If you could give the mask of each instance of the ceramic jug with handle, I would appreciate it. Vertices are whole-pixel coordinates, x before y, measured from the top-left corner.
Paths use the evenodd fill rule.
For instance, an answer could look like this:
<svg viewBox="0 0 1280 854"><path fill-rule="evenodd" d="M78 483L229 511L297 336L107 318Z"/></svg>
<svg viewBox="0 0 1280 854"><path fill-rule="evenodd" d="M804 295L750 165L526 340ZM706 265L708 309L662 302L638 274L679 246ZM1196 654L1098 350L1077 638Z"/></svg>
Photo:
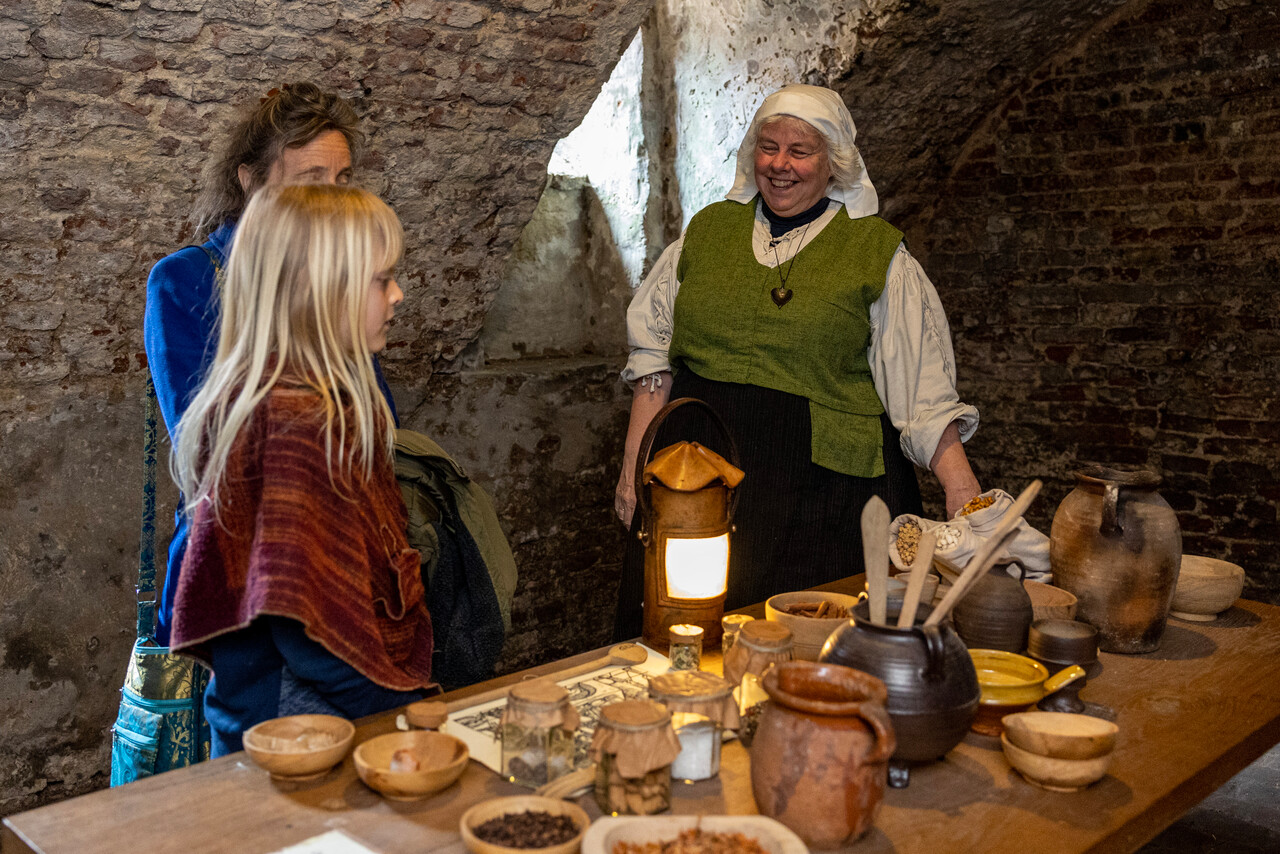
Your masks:
<svg viewBox="0 0 1280 854"><path fill-rule="evenodd" d="M1055 585L1078 597L1077 618L1098 628L1100 648L1111 653L1142 653L1157 649L1165 629L1181 562L1182 542L1180 525L1173 510L1156 490L1161 478L1153 471L1125 471L1092 465L1076 473L1077 484L1057 508L1051 528L1050 553Z"/></svg>

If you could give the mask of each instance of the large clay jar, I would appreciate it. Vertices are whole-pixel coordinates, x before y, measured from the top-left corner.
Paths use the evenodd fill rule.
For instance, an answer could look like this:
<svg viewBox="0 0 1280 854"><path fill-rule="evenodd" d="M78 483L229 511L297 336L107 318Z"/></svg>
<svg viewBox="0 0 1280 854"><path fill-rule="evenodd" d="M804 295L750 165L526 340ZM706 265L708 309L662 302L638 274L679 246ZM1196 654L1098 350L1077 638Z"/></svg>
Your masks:
<svg viewBox="0 0 1280 854"><path fill-rule="evenodd" d="M1005 566L994 566L984 577L978 579L966 595L955 605L952 616L956 631L967 647L1002 650L1020 654L1025 649L1029 628L1034 618L1031 599L1021 581L1009 575Z"/></svg>
<svg viewBox="0 0 1280 854"><path fill-rule="evenodd" d="M1181 531L1175 513L1156 491L1161 477L1150 471L1121 471L1093 465L1076 473L1077 485L1059 505L1051 527L1050 552L1055 584L1078 597L1077 618L1099 628L1099 648L1112 653L1141 653L1156 650L1164 632L1178 576L1182 549Z"/></svg>
<svg viewBox="0 0 1280 854"><path fill-rule="evenodd" d="M833 848L860 838L871 826L883 797L888 759L895 749L894 731L884 707L886 692L883 682L865 673L839 665L793 660L769 666L761 682L771 701L766 706L750 749L752 789L760 813L786 824L811 848Z"/></svg>
<svg viewBox="0 0 1280 854"><path fill-rule="evenodd" d="M868 605L864 602L853 610L854 618L831 634L819 656L820 661L842 664L871 674L884 682L888 695L886 707L895 729L898 744L890 765L890 785L896 788L908 786L910 765L938 760L964 739L979 708L980 691L973 662L965 646L948 621L927 628L922 625L932 609L921 605L913 627L900 629L870 622ZM891 603L889 623L896 623L896 609Z"/></svg>

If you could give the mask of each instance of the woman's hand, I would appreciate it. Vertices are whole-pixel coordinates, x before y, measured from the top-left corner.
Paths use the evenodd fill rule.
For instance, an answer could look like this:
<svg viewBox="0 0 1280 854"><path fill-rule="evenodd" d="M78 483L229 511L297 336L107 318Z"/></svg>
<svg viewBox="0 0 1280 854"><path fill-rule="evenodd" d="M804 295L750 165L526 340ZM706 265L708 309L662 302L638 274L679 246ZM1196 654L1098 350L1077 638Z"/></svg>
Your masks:
<svg viewBox="0 0 1280 854"><path fill-rule="evenodd" d="M949 521L971 499L982 493L982 489L969 464L960 439L957 422L952 422L945 430L931 461L930 467L937 477L945 492L946 510L946 517Z"/></svg>
<svg viewBox="0 0 1280 854"><path fill-rule="evenodd" d="M672 377L670 372L664 371L653 375L657 380L646 377L636 383L633 389L633 399L625 445L622 467L615 493L614 506L615 512L622 523L630 528L635 509L636 501L635 469L643 436L653 418L669 400Z"/></svg>

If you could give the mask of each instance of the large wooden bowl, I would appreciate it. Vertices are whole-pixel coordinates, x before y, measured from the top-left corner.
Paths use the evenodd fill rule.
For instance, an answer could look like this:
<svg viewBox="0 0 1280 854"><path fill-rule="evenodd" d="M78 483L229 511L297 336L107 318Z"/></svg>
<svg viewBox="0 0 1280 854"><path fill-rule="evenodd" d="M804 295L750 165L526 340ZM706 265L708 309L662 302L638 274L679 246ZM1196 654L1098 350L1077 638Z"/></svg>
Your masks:
<svg viewBox="0 0 1280 854"><path fill-rule="evenodd" d="M244 751L254 763L268 771L275 779L298 780L318 779L345 757L351 746L355 731L354 725L346 719L329 715L308 714L289 716L267 720L252 727L243 734Z"/></svg>
<svg viewBox="0 0 1280 854"><path fill-rule="evenodd" d="M585 831L591 822L586 812L575 803L556 798L533 795L518 795L492 799L476 804L465 812L460 819L460 832L466 848L474 854L525 854L532 852L539 854L574 854L580 849ZM484 841L475 836L474 829L489 820L511 814L526 812L543 812L558 816L567 815L579 829L577 835L566 842L550 846L530 848L515 848Z"/></svg>
<svg viewBox="0 0 1280 854"><path fill-rule="evenodd" d="M1245 577L1244 569L1236 564L1208 557L1195 555L1184 555L1172 603L1171 615L1191 621L1212 621L1221 612L1231 607L1242 593Z"/></svg>
<svg viewBox="0 0 1280 854"><path fill-rule="evenodd" d="M1087 759L1063 759L1044 756L1021 749L1009 741L1008 733L1003 733L1000 738L1006 759L1024 778L1033 784L1050 791L1069 792L1083 788L1102 778L1108 770L1113 753L1109 752L1098 757Z"/></svg>
<svg viewBox="0 0 1280 854"><path fill-rule="evenodd" d="M1071 620L1075 618L1078 600L1075 595L1065 590L1042 582L1027 580L1022 583L1032 601L1034 619L1056 619Z"/></svg>
<svg viewBox="0 0 1280 854"><path fill-rule="evenodd" d="M469 751L465 743L450 735L428 730L417 730L380 735L360 744L356 749L353 756L358 775L365 784L392 800L410 801L422 799L451 785L462 775L469 760ZM417 770L391 770L393 755L400 750L408 750L419 766Z"/></svg>
<svg viewBox="0 0 1280 854"><path fill-rule="evenodd" d="M1003 720L1006 737L1013 745L1026 751L1051 758L1066 759L1092 759L1111 752L1114 748L1119 728L1112 722L1082 714L1034 711L1007 715Z"/></svg>
<svg viewBox="0 0 1280 854"><path fill-rule="evenodd" d="M828 636L838 628L849 621L852 610L858 602L858 597L834 592L800 591L774 595L766 601L766 618L786 626L793 633L793 657L800 660L816 661ZM786 613L782 608L801 603L813 603L827 601L834 606L845 608L846 616L827 618L814 618Z"/></svg>

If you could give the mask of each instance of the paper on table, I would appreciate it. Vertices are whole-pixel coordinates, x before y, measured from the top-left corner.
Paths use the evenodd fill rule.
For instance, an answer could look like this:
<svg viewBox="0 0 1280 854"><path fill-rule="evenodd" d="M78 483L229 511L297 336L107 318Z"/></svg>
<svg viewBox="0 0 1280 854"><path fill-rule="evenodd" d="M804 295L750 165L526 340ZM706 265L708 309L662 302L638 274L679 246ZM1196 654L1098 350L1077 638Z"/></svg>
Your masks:
<svg viewBox="0 0 1280 854"><path fill-rule="evenodd" d="M558 683L567 689L570 699L580 715L580 724L575 734L575 767L582 768L591 762L588 751L602 707L615 701L648 697L648 677L669 671L670 662L667 657L641 644L648 656L642 664L626 666L613 665ZM496 772L501 773L501 747L499 727L506 700L503 698L452 713L442 730L464 741L470 750L471 757Z"/></svg>
<svg viewBox="0 0 1280 854"><path fill-rule="evenodd" d="M377 854L379 853L363 845L341 831L334 830L278 851L273 854Z"/></svg>

